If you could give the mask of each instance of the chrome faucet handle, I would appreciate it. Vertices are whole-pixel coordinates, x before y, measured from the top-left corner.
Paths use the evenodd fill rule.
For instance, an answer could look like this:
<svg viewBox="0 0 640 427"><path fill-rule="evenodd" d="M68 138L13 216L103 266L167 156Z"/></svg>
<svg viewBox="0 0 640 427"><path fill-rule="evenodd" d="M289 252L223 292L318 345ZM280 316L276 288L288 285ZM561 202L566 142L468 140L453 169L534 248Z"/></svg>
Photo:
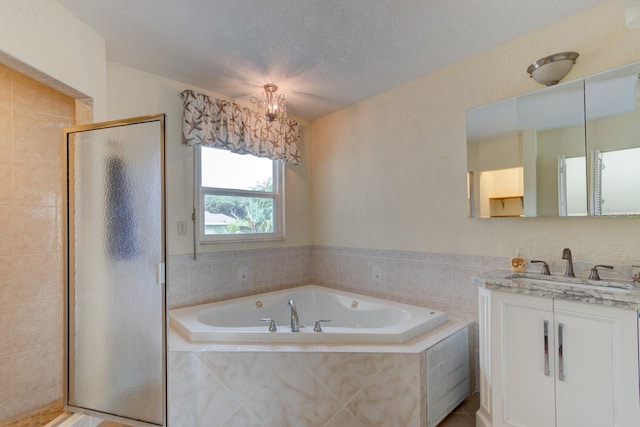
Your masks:
<svg viewBox="0 0 640 427"><path fill-rule="evenodd" d="M314 332L323 332L323 331L321 327L321 322L329 322L332 320L328 319L316 319L314 328Z"/></svg>
<svg viewBox="0 0 640 427"><path fill-rule="evenodd" d="M542 265L542 269L540 274L544 275L548 275L552 274L550 272L548 263L542 260L531 260L531 263L541 263Z"/></svg>
<svg viewBox="0 0 640 427"><path fill-rule="evenodd" d="M598 268L601 268L614 269L614 267L610 265L595 265L591 270L589 278L591 280L601 280L598 272Z"/></svg>
<svg viewBox="0 0 640 427"><path fill-rule="evenodd" d="M277 330L276 325L274 320L270 318L261 318L260 321L265 322L269 322L269 332L276 332Z"/></svg>

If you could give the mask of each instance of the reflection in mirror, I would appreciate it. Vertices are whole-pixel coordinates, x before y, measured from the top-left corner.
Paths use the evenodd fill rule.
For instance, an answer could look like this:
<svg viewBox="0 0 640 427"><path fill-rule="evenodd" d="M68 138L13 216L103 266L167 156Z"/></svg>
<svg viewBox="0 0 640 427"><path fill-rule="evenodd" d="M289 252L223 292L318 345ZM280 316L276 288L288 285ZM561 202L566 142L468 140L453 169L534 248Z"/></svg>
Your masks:
<svg viewBox="0 0 640 427"><path fill-rule="evenodd" d="M640 87L639 82L640 64L636 63L585 78L585 101L587 146L590 166L590 214L595 215L640 215L640 175L637 171L640 164Z"/></svg>
<svg viewBox="0 0 640 427"><path fill-rule="evenodd" d="M558 200L560 212L560 216L582 216L586 215L587 198L586 165L586 156L572 157L568 157L560 156L558 164Z"/></svg>
<svg viewBox="0 0 640 427"><path fill-rule="evenodd" d="M585 161L584 119L584 98L582 81L575 81L519 96L517 100L518 128L523 147L525 175L525 195L524 200L525 216L552 216L587 215L586 178L586 166L581 168L575 166L580 160Z"/></svg>
<svg viewBox="0 0 640 427"><path fill-rule="evenodd" d="M581 80L555 86L513 98L469 110L467 114L467 150L468 172L473 172L474 180L469 180L470 193L474 198L468 216L478 217L587 215L585 150L584 133L584 103L583 84Z"/></svg>
<svg viewBox="0 0 640 427"><path fill-rule="evenodd" d="M640 148L628 148L630 149L615 150L604 152L595 149L590 153L594 160L592 172L593 180L593 215L640 215L640 175L637 168L640 163Z"/></svg>
<svg viewBox="0 0 640 427"><path fill-rule="evenodd" d="M469 217L490 217L491 199L496 200L501 197L513 197L522 196L521 174L504 172L522 167L522 159L517 130L517 121L516 102L515 97L467 111L467 151L469 186L468 193L471 199L468 213ZM521 212L516 212L510 208L507 212L499 212L494 202L494 216L520 216Z"/></svg>
<svg viewBox="0 0 640 427"><path fill-rule="evenodd" d="M468 208L470 217L529 216L576 216L591 215L640 215L640 175L637 171L640 164L640 63L634 63L575 81L558 85L467 111Z"/></svg>

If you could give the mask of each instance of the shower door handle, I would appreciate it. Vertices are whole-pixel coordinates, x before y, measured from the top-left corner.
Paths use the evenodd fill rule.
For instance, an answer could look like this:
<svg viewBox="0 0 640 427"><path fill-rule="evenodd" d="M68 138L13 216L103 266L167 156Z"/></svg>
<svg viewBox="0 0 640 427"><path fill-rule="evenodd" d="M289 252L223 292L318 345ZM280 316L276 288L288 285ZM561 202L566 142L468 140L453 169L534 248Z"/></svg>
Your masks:
<svg viewBox="0 0 640 427"><path fill-rule="evenodd" d="M156 284L161 285L165 284L165 263L158 263L156 266Z"/></svg>

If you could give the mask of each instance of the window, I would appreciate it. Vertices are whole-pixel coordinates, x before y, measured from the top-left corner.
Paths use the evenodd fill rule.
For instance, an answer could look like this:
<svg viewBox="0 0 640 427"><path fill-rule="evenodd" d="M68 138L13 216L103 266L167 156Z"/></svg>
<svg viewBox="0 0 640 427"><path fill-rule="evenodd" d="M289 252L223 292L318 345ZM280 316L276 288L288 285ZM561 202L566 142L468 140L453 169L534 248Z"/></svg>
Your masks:
<svg viewBox="0 0 640 427"><path fill-rule="evenodd" d="M607 151L593 150L592 157L598 160L594 166L592 172L594 181L592 187L592 198L595 204L594 215L640 215L640 209L640 177L637 171L637 166L640 162L640 148L630 148L618 150Z"/></svg>
<svg viewBox="0 0 640 427"><path fill-rule="evenodd" d="M558 158L558 204L560 216L583 216L587 215L587 205L586 160L586 156L570 157L566 157L562 154Z"/></svg>
<svg viewBox="0 0 640 427"><path fill-rule="evenodd" d="M226 150L200 146L195 150L198 155L196 164L200 168L196 172L196 189L199 190L197 217L200 239L201 243L225 241L245 241L278 239L284 237L283 222L283 166L281 161L258 157L248 154L237 154Z"/></svg>

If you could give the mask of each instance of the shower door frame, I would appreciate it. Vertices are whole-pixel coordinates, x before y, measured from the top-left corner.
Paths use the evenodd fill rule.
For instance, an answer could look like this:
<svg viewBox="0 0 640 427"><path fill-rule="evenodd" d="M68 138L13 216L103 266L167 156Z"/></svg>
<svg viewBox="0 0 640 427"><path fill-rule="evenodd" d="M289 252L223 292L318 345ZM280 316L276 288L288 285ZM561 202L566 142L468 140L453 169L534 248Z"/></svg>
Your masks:
<svg viewBox="0 0 640 427"><path fill-rule="evenodd" d="M93 416L111 421L128 423L128 425L144 427L158 427L160 424L150 423L92 409L69 404L70 386L70 328L73 324L69 303L70 296L75 294L75 282L71 267L75 261L75 254L69 249L75 245L69 231L73 229L73 217L70 213L70 206L74 206L75 196L69 191L70 187L75 181L74 171L70 169L70 154L69 139L70 135L83 132L145 123L160 122L160 143L161 227L161 251L162 257L156 273L161 290L162 306L162 426L168 426L167 341L167 322L166 261L167 257L166 246L166 214L165 147L166 117L164 113L155 114L64 128L63 160L62 170L66 171L63 183L63 199L65 204L62 210L63 268L64 290L63 301L64 305L63 380L63 403L65 410Z"/></svg>

